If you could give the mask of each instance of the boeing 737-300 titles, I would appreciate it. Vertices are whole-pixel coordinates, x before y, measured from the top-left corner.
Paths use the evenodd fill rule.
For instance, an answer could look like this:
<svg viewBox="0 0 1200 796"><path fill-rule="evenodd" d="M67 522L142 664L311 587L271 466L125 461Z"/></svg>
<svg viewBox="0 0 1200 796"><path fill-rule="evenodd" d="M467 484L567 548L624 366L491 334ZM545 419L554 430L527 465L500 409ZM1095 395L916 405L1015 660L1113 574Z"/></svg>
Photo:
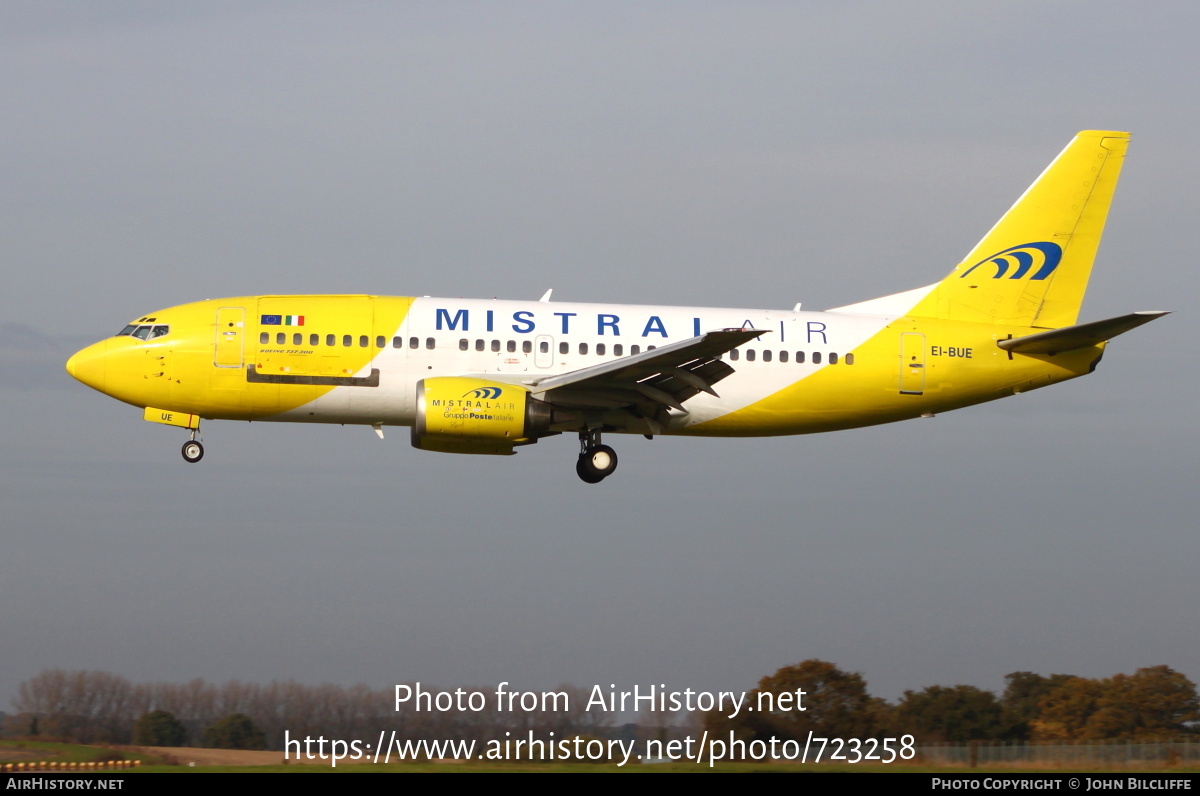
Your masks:
<svg viewBox="0 0 1200 796"><path fill-rule="evenodd" d="M1081 131L1004 216L940 283L824 312L586 304L539 301L470 300L362 295L265 295L201 301L151 313L71 357L65 366L74 379L144 411L144 419L189 430L182 456L191 463L201 460L200 418L368 425L382 438L384 425L410 426L413 447L433 452L506 455L546 437L568 432L578 434L577 474L591 484L613 474L618 458L602 434L753 436L816 433L916 418L1021 393L1092 372L1111 338L1167 313L1146 311L1077 325L1077 319L1129 139L1127 132Z"/></svg>

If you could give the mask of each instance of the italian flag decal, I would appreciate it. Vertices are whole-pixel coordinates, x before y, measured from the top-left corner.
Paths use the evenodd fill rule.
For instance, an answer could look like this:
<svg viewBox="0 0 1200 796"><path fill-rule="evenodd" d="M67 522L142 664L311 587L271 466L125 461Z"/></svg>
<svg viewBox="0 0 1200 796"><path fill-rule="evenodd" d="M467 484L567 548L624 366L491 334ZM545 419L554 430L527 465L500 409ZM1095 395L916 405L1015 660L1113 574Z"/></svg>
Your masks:
<svg viewBox="0 0 1200 796"><path fill-rule="evenodd" d="M261 325L274 325L301 326L305 325L305 316L295 315L262 315L260 319Z"/></svg>

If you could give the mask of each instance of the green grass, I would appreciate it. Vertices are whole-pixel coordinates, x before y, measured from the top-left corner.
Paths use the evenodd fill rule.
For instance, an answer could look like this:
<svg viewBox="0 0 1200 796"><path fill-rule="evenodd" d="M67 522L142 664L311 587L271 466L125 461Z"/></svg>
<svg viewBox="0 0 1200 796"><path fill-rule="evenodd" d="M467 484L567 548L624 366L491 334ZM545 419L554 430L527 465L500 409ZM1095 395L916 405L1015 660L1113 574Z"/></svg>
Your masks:
<svg viewBox="0 0 1200 796"><path fill-rule="evenodd" d="M65 762L97 762L109 760L140 759L144 762L161 763L160 759L141 754L133 755L117 750L103 747L35 740L0 740L0 764L24 762L42 762L46 761Z"/></svg>

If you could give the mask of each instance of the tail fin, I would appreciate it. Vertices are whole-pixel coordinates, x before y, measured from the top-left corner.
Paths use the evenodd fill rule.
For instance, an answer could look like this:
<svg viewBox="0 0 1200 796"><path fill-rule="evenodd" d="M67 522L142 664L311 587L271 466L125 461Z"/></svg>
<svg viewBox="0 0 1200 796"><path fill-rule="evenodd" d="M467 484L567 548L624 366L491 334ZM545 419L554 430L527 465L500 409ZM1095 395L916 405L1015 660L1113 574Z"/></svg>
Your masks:
<svg viewBox="0 0 1200 796"><path fill-rule="evenodd" d="M1071 326L1076 322L1129 140L1128 132L1084 131L1079 133L945 280L919 302L909 314L957 320L1048 328Z"/></svg>

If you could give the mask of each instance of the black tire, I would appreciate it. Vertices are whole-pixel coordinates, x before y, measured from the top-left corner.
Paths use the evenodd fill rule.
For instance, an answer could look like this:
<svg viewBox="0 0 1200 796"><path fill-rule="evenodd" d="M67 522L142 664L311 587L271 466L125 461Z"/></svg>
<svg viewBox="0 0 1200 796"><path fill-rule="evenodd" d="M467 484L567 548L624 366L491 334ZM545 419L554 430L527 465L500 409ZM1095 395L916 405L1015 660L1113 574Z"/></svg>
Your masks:
<svg viewBox="0 0 1200 796"><path fill-rule="evenodd" d="M598 483L614 472L617 466L617 455L611 447L604 445L598 445L581 454L577 462L576 470L580 478L588 483Z"/></svg>
<svg viewBox="0 0 1200 796"><path fill-rule="evenodd" d="M182 446L182 455L185 461L192 463L198 462L203 458L204 450L201 442L190 440Z"/></svg>
<svg viewBox="0 0 1200 796"><path fill-rule="evenodd" d="M576 468L577 476L586 483L593 484L598 483L603 480L604 476L596 472L589 466L587 457L581 454L577 461Z"/></svg>

